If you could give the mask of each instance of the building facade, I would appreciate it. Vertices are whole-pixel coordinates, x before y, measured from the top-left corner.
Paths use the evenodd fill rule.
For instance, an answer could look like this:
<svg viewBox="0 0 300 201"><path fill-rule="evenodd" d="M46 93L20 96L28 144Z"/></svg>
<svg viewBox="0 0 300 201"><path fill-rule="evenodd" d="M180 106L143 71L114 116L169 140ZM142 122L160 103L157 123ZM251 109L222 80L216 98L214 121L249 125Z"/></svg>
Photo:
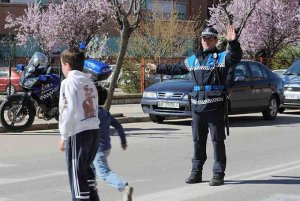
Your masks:
<svg viewBox="0 0 300 201"><path fill-rule="evenodd" d="M172 8L176 9L179 15L179 20L192 20L194 16L200 12L203 20L207 19L208 15L208 7L209 7L218 2L215 0L145 0L145 7L148 12L155 12L155 2L159 3L161 9L165 15L171 12ZM36 0L0 0L0 42L6 37L13 34L13 30L5 29L5 19L9 12L17 16L23 15L28 3L34 3ZM113 42L118 36L118 33L115 28L108 27L108 32L111 37ZM41 4L46 4L54 2L54 3L58 3L62 0L40 0ZM7 56L2 54L7 51L0 48L0 57ZM18 54L24 54L16 52L15 56L23 56Z"/></svg>

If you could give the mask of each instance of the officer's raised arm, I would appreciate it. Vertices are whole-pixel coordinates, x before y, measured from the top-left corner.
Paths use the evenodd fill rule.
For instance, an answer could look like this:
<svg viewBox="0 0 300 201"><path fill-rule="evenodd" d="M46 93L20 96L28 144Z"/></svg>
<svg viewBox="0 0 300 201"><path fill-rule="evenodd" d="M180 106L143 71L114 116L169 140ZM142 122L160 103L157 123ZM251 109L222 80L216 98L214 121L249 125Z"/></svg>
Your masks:
<svg viewBox="0 0 300 201"><path fill-rule="evenodd" d="M232 25L228 25L230 26L227 26L227 33L226 38L228 42L227 52L228 50L228 52L225 59L226 65L228 67L233 67L240 62L243 53L242 52L242 48L241 50L240 44L237 39L236 36L235 30Z"/></svg>

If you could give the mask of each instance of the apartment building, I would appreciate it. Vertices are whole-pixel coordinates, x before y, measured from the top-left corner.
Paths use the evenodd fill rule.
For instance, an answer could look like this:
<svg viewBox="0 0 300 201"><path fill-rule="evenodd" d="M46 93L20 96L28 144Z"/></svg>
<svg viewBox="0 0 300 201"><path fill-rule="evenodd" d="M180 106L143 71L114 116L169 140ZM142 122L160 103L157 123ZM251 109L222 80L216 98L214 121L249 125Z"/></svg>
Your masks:
<svg viewBox="0 0 300 201"><path fill-rule="evenodd" d="M159 3L163 13L167 14L171 12L171 9L175 7L179 14L180 20L190 20L196 15L200 12L204 21L208 16L208 7L212 6L212 5L217 3L217 0L145 0L145 9L150 12L154 12L155 6L155 2ZM13 30L6 29L4 28L5 24L5 19L8 13L12 13L17 16L24 14L24 11L27 7L27 3L34 3L36 0L0 0L0 40L8 35L13 33ZM118 37L118 32L114 29L110 27L108 30L113 42L114 39ZM62 0L40 0L42 4L47 4L51 2L58 3ZM2 52L0 48L0 57L6 56L7 55L3 55L3 50Z"/></svg>

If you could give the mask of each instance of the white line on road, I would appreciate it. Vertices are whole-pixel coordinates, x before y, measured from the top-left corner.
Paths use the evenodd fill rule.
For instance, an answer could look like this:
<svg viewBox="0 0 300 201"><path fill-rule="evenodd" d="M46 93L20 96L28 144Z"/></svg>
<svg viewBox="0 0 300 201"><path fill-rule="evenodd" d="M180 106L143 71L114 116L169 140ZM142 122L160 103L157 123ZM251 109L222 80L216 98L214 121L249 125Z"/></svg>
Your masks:
<svg viewBox="0 0 300 201"><path fill-rule="evenodd" d="M0 168L9 167L17 166L18 165L10 164L0 163ZM1 201L1 200L0 199L0 201Z"/></svg>
<svg viewBox="0 0 300 201"><path fill-rule="evenodd" d="M30 177L22 178L10 179L12 178L8 179L0 179L0 185L10 184L14 183L25 182L29 181L36 180L44 178L54 177L57 176L65 175L68 173L65 171L55 171L57 172L53 172L46 174Z"/></svg>
<svg viewBox="0 0 300 201"><path fill-rule="evenodd" d="M263 201L300 201L300 196L298 195L292 195L280 194L276 194L266 199L260 200Z"/></svg>
<svg viewBox="0 0 300 201"><path fill-rule="evenodd" d="M228 177L227 179L236 179L244 177L250 175L248 176L255 175L256 175L263 172L268 172L274 170L283 168L295 165L300 164L300 160L296 161L295 161L287 163L282 164L275 166L273 166L266 168L253 171L247 172L240 174Z"/></svg>
<svg viewBox="0 0 300 201"><path fill-rule="evenodd" d="M133 200L138 201L185 201L197 198L211 194L231 189L234 186L229 183L223 186L215 187L208 186L208 183L202 183L200 184L196 184L183 187L175 189L171 189L163 191L137 197ZM297 169L300 169L300 161L295 161L293 162L287 163L258 170L244 173L243 174L235 175L226 178L227 180L238 179L242 181L245 180L251 180L271 176L279 173Z"/></svg>

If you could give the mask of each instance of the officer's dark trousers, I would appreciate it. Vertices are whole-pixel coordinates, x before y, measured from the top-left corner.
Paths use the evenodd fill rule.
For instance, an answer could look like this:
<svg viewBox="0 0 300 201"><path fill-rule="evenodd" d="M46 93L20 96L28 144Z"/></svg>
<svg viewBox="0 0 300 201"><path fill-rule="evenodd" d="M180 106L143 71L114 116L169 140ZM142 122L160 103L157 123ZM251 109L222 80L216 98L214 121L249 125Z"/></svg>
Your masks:
<svg viewBox="0 0 300 201"><path fill-rule="evenodd" d="M68 168L68 173L72 196L72 201L99 201L96 184L95 173L91 166L97 152L100 137L99 130L95 129L96 130L86 130L68 138L66 146L66 156Z"/></svg>
<svg viewBox="0 0 300 201"><path fill-rule="evenodd" d="M192 130L194 146L194 154L192 162L192 173L202 174L203 166L207 158L206 150L207 138L209 131L210 131L214 152L214 160L213 171L214 175L224 176L226 165L226 154L224 141L226 137L225 133L224 122L224 108L220 107L218 110L198 113L193 111L192 114Z"/></svg>

